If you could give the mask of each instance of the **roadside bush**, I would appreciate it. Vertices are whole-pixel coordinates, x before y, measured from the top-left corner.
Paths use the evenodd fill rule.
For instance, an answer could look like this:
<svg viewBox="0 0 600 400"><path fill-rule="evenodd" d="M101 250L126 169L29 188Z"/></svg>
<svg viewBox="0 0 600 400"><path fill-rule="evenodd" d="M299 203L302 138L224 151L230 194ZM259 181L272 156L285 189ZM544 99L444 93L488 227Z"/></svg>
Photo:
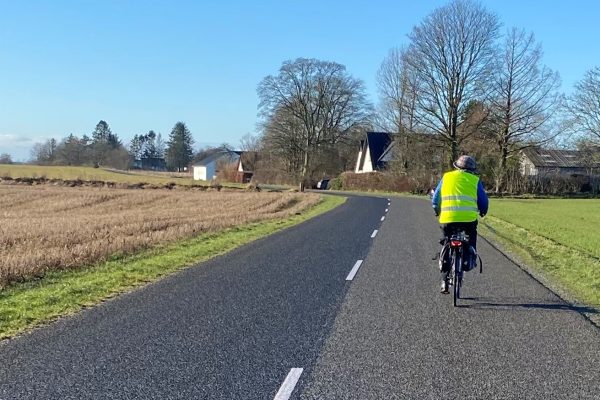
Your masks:
<svg viewBox="0 0 600 400"><path fill-rule="evenodd" d="M334 190L342 190L343 186L342 178L339 176L338 177L331 179L329 183L329 188L327 189Z"/></svg>
<svg viewBox="0 0 600 400"><path fill-rule="evenodd" d="M343 172L337 179L341 182L341 190L377 191L406 192L411 191L410 181L408 177L379 172L365 173L360 174L349 172ZM340 186L337 182L335 186Z"/></svg>
<svg viewBox="0 0 600 400"><path fill-rule="evenodd" d="M550 195L563 195L586 192L591 194L597 193L598 187L598 181L593 177L578 175L572 175L551 174L532 176L523 176L519 174L510 175L506 183L504 192L512 194L527 194Z"/></svg>

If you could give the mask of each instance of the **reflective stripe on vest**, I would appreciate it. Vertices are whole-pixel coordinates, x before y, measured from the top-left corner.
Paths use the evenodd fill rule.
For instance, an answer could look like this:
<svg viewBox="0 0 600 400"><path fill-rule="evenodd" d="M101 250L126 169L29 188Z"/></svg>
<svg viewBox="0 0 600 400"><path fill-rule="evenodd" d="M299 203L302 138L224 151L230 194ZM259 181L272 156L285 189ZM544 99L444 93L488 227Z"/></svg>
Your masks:
<svg viewBox="0 0 600 400"><path fill-rule="evenodd" d="M443 224L455 222L469 222L476 221L478 213L477 200L477 191L479 179L476 175L460 170L445 173L442 181L441 196L441 210L439 222Z"/></svg>

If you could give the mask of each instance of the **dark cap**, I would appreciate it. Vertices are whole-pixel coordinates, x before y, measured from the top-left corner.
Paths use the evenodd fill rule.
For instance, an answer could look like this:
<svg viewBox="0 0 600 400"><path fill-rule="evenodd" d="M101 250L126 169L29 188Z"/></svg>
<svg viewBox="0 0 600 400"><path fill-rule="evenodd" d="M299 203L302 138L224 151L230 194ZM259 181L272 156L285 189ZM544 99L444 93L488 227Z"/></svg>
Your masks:
<svg viewBox="0 0 600 400"><path fill-rule="evenodd" d="M475 171L476 167L476 162L474 158L470 156L466 155L461 155L453 164L454 168L470 171Z"/></svg>

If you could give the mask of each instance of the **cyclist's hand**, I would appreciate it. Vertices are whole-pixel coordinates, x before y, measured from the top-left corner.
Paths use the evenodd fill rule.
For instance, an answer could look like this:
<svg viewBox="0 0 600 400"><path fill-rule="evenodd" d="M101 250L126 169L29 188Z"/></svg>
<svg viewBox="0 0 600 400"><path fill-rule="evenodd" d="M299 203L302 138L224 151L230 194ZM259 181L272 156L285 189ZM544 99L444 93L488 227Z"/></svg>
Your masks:
<svg viewBox="0 0 600 400"><path fill-rule="evenodd" d="M486 216L486 214L484 213L480 213L480 215L482 218Z"/></svg>

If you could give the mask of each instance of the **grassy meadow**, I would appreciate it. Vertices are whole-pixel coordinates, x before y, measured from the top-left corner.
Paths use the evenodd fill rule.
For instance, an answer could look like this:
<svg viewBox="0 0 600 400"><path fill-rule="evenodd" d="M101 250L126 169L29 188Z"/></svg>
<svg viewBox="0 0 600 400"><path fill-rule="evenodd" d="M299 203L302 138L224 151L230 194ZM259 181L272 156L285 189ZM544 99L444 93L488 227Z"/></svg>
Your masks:
<svg viewBox="0 0 600 400"><path fill-rule="evenodd" d="M210 192L167 190L137 190L75 187L0 185L0 283L0 288L14 282L43 276L49 271L75 268L99 262L117 256L129 254L158 245L163 245L203 234L219 232L228 228L275 219L284 219L306 210L320 202L320 196L315 194L232 191Z"/></svg>
<svg viewBox="0 0 600 400"><path fill-rule="evenodd" d="M164 184L172 182L181 185L206 184L209 182L203 181L194 181L191 174L183 173L152 172L144 171L121 171L99 168L75 166L45 166L12 164L8 165L4 164L0 164L0 178L4 177L17 178L40 178L70 180L95 181L99 181L134 184L137 183Z"/></svg>
<svg viewBox="0 0 600 400"><path fill-rule="evenodd" d="M483 235L504 245L533 267L581 301L600 309L600 199L491 199L490 212L480 223L480 231Z"/></svg>

